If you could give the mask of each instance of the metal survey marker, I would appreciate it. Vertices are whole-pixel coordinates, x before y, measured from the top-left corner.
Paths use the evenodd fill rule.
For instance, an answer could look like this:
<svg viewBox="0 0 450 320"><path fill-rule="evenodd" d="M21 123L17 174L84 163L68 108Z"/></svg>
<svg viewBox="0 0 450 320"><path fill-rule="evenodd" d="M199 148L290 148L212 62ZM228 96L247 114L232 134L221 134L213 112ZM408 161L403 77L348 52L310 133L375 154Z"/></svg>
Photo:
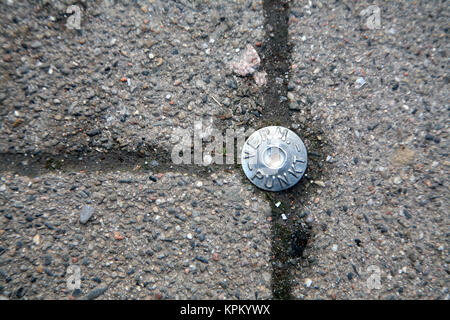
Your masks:
<svg viewBox="0 0 450 320"><path fill-rule="evenodd" d="M304 144L300 137L290 130L280 126L269 126L258 130L249 137L242 148L241 159L242 167L248 179L259 188L270 191L279 191L287 189L295 185L302 177L306 169L307 163L307 152Z"/></svg>

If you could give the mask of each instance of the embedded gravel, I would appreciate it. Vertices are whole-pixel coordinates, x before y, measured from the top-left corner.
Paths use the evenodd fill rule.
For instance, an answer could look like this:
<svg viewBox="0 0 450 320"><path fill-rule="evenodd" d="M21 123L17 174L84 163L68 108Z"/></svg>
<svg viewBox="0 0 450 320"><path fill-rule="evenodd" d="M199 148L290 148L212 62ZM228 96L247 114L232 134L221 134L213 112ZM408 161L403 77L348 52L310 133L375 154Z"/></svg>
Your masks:
<svg viewBox="0 0 450 320"><path fill-rule="evenodd" d="M33 178L4 174L0 188L0 204L3 209L1 233L1 269L3 295L12 298L43 299L92 298L99 295L103 299L267 299L271 297L270 282L270 224L268 220L270 209L266 202L255 197L251 189L241 183L240 175L227 173L218 175L214 174L207 180L185 174L167 172L159 175L155 182L149 180L148 174L123 172L87 174L83 172L67 174L50 173ZM72 265L81 267L81 289L73 291L67 287L67 268ZM87 206L92 214L89 220L82 219Z"/></svg>
<svg viewBox="0 0 450 320"><path fill-rule="evenodd" d="M315 123L324 131L319 138L333 148L325 156L329 175L316 183L319 187L318 192L307 199L304 212L313 226L313 232L300 266L293 273L293 294L295 298L318 299L448 299L449 242L449 192L448 130L449 94L448 27L449 9L447 3L438 1L400 1L380 3L381 25L379 29L369 30L365 24L367 18L359 16L361 12L372 4L367 1L309 2L293 1L289 22L289 37L293 45L290 84L292 91L292 103L299 106L300 111L292 116L292 122L301 124L306 119ZM374 267L380 271L380 287L369 286L374 276ZM361 87L359 79L363 77L365 84ZM303 110L310 110L310 116Z"/></svg>
<svg viewBox="0 0 450 320"><path fill-rule="evenodd" d="M220 1L99 0L91 1L51 0L29 1L6 0L0 6L0 161L0 283L0 299L256 299L284 298L303 299L449 299L448 136L449 89L448 34L449 8L446 1L400 1L379 3L381 28L368 29L362 11L374 4L370 1ZM282 125L296 131L308 149L308 171L295 189L281 193L266 193L254 188L244 177L239 166L177 167L168 158L179 129L193 130L196 119L220 129L255 129L269 125ZM262 58L256 74L267 74L267 79L235 75L230 66L250 44ZM66 8L73 3L82 9L81 30L68 29ZM82 288L70 291L67 284L69 266L80 266ZM275 20L277 29L287 23L288 39L270 24ZM288 14L286 21L274 18L283 6ZM374 271L379 270L379 286L373 286ZM279 237L294 238L288 247Z"/></svg>

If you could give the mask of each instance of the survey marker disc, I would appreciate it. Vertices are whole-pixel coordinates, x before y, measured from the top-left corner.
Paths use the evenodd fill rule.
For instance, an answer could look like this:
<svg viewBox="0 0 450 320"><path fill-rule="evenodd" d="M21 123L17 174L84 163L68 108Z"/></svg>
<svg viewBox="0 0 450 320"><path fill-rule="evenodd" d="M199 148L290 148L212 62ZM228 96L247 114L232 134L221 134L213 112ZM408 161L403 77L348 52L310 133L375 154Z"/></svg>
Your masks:
<svg viewBox="0 0 450 320"><path fill-rule="evenodd" d="M287 189L295 185L302 177L306 169L307 163L307 152L304 144L300 137L292 131L286 128L279 126L269 126L258 130L249 137L242 148L241 159L242 167L248 179L259 188L270 191L279 191Z"/></svg>

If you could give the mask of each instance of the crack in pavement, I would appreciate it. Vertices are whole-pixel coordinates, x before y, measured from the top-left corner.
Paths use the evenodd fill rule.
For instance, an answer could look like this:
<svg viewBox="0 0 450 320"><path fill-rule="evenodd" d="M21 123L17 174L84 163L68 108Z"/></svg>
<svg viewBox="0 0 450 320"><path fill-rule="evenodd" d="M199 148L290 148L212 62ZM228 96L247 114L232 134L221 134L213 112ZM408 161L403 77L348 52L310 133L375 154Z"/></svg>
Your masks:
<svg viewBox="0 0 450 320"><path fill-rule="evenodd" d="M289 0L264 0L263 6L265 17L264 27L265 31L265 37L262 62L262 67L267 73L267 84L264 89L263 93L264 97L263 114L265 121L275 122L286 125L290 122L290 114L288 106L287 93L290 74L290 65L292 46L288 40L288 30Z"/></svg>
<svg viewBox="0 0 450 320"><path fill-rule="evenodd" d="M302 179L294 186L287 190L275 193L265 192L267 199L271 202L272 212L272 294L275 299L292 299L292 272L294 267L299 267L303 252L311 236L312 229L303 222L304 215L301 211L310 195L316 193L317 187L309 180L320 180L325 172L323 154L328 146L324 140L315 138L324 132L311 119L311 109L305 106L304 110L308 119L300 122L300 126L303 130L297 133L309 146L309 152L308 166ZM291 125L293 112L289 108L289 102L287 98L288 88L291 72L291 59L292 45L289 41L289 28L290 0L264 0L263 5L265 17L265 40L262 49L262 65L267 74L267 85L263 91L264 99L263 113L264 121L260 126L277 125L284 126L296 131ZM283 219L281 215L285 215L287 219Z"/></svg>
<svg viewBox="0 0 450 320"><path fill-rule="evenodd" d="M173 171L184 173L194 174L201 177L210 175L212 172L223 171L229 172L235 168L235 165L217 165L215 164L206 166L198 165L179 164L177 165L173 164L168 151L157 147L152 148L152 152L145 153L146 155L136 152L130 152L119 150L113 150L107 153L94 151L75 153L66 153L58 155L43 152L33 155L18 153L0 153L0 173L9 172L20 175L34 177L53 171L59 171L65 173L82 171L89 172L99 172L106 173L116 171L120 171L124 172L131 171L146 174L153 172L158 173Z"/></svg>
<svg viewBox="0 0 450 320"><path fill-rule="evenodd" d="M308 140L310 147L310 157L307 170L301 181L291 189L275 193L257 191L261 197L265 196L272 205L272 293L274 299L291 299L292 269L298 262L292 261L301 257L310 237L310 229L303 223L300 211L309 195L315 192L315 186L308 181L319 179L323 173L322 166L325 141L314 140L314 135L319 132L323 137L323 132L311 123L302 123L302 127L312 129L310 133L302 131L298 136ZM82 152L62 153L58 155L43 152L32 155L16 153L0 153L0 173L13 172L22 175L37 176L53 170L64 172L84 171L89 172L132 171L148 174L171 171L181 172L205 177L216 171L241 172L244 183L249 184L239 165L174 165L171 160L169 151L157 146L145 146L146 152L130 152L114 149L106 153L92 150L86 150ZM289 109L287 96L290 77L292 44L288 40L288 23L290 8L290 0L263 0L265 36L262 47L258 48L262 61L262 67L267 73L267 84L262 90L263 98L262 115L257 126L279 125L291 128L292 113ZM282 213L288 217L286 221L281 218ZM278 201L282 205L275 205ZM310 110L304 109L309 114Z"/></svg>
<svg viewBox="0 0 450 320"><path fill-rule="evenodd" d="M264 97L263 114L265 122L263 126L268 124L273 125L289 126L290 115L286 99L281 98L287 96L289 77L289 63L291 55L291 46L288 41L288 25L289 1L283 0L264 0L263 5L265 17L264 27L265 31L265 37L262 62L263 68L267 73L267 84L263 92ZM290 239L293 227L281 220L281 214L285 214L289 209L285 208L293 189L273 195L267 191L266 195L272 205L272 294L275 299L291 299L291 285L289 259ZM299 228L302 240L307 238L303 231ZM302 245L299 249L301 255L303 250ZM279 201L283 205L274 205Z"/></svg>

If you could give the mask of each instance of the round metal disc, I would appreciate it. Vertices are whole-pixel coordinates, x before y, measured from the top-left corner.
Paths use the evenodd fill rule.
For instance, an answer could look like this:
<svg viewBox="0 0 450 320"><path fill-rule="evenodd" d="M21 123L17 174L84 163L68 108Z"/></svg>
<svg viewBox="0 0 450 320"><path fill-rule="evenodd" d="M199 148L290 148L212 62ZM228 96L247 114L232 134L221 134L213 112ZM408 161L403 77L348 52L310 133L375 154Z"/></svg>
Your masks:
<svg viewBox="0 0 450 320"><path fill-rule="evenodd" d="M270 191L279 191L287 189L295 185L302 177L306 169L307 163L307 152L303 142L294 132L286 128L279 126L269 126L261 129L253 133L247 140L242 148L241 159L242 167L248 179L259 188Z"/></svg>

